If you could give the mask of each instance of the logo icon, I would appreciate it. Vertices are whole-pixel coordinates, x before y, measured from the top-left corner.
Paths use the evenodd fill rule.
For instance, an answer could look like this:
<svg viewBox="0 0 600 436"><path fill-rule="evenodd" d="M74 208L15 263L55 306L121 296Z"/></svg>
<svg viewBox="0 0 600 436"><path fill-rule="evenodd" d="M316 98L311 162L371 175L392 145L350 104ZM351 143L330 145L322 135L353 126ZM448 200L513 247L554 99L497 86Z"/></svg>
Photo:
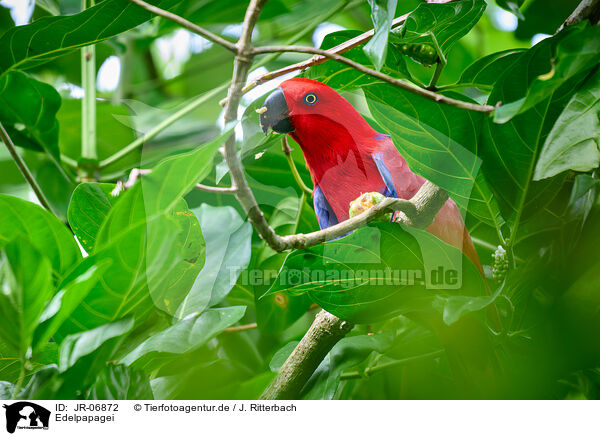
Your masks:
<svg viewBox="0 0 600 436"><path fill-rule="evenodd" d="M14 433L16 429L48 429L51 412L45 408L34 403L25 401L21 401L8 405L2 405L6 410L6 428L9 433Z"/></svg>

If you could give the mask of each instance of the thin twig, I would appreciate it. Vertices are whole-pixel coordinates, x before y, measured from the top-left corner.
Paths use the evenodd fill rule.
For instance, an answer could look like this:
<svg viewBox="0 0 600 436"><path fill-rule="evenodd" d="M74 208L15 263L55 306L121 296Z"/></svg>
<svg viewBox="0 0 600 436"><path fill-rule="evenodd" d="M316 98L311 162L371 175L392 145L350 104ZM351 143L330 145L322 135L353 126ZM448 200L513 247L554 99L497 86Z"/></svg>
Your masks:
<svg viewBox="0 0 600 436"><path fill-rule="evenodd" d="M237 188L233 187L218 187L210 186L198 183L195 187L196 189L207 192L225 194L235 194Z"/></svg>
<svg viewBox="0 0 600 436"><path fill-rule="evenodd" d="M142 0L129 0L133 3L143 8L152 13L160 16L174 22L196 34L197 34L217 44L222 46L233 53L237 53L236 45L213 33L189 21L184 18L172 13L152 5Z"/></svg>
<svg viewBox="0 0 600 436"><path fill-rule="evenodd" d="M154 127L149 131L132 142L111 156L99 162L99 168L104 168L137 149L152 139L168 127L206 102L226 89L228 84L224 84L201 95L167 118Z"/></svg>
<svg viewBox="0 0 600 436"><path fill-rule="evenodd" d="M368 377L377 372L393 367L400 366L425 359L438 357L444 354L446 350L442 349L428 353L384 363L376 366L368 367L363 371L353 371L342 373L340 376L340 380L358 379L359 378Z"/></svg>
<svg viewBox="0 0 600 436"><path fill-rule="evenodd" d="M419 228L426 228L433 220L438 211L448 198L448 194L443 190L430 182L426 181L415 195L410 200L394 198L388 198L359 215L325 229L306 234L297 234L283 237L284 247L288 248L303 249L343 236L357 229L378 218L391 210L401 212L396 221Z"/></svg>
<svg viewBox="0 0 600 436"><path fill-rule="evenodd" d="M318 65L326 61L328 57L321 55L314 55L311 59L281 68L281 69L266 73L250 82L244 87L243 92L246 93L257 86L279 77L295 71L301 71L313 66ZM328 50L329 53L340 54L369 41L374 36L374 30L372 29L366 32L340 44ZM391 28L394 28L404 24L409 14L405 14L393 20ZM435 3L450 3L457 0L442 0Z"/></svg>
<svg viewBox="0 0 600 436"><path fill-rule="evenodd" d="M582 0L575 10L573 12L558 29L556 33L560 32L563 28L577 23L587 19L594 25L598 24L600 21L600 0Z"/></svg>
<svg viewBox="0 0 600 436"><path fill-rule="evenodd" d="M475 104L453 99L426 89L421 88L413 83L400 79L394 78L382 72L368 68L354 61L327 50L324 50L311 47L299 46L264 46L253 49L255 55L266 53L281 52L293 52L317 54L344 64L349 66L356 70L408 91L433 101L446 104L454 107L477 112L490 113L495 110L495 106Z"/></svg>
<svg viewBox="0 0 600 436"><path fill-rule="evenodd" d="M226 333L230 333L244 331L255 329L257 328L257 323L252 323L248 324L236 326L233 326L225 329L224 332Z"/></svg>
<svg viewBox="0 0 600 436"><path fill-rule="evenodd" d="M313 192L304 182L300 176L294 161L291 155L291 149L289 146L287 139L287 135L282 135L282 147L290 168L293 176L296 182L303 192L308 195L311 196Z"/></svg>
<svg viewBox="0 0 600 436"><path fill-rule="evenodd" d="M6 146L14 161L23 176L34 192L41 205L54 215L57 216L43 192L23 159L18 153L12 140L1 123L0 124L0 138Z"/></svg>

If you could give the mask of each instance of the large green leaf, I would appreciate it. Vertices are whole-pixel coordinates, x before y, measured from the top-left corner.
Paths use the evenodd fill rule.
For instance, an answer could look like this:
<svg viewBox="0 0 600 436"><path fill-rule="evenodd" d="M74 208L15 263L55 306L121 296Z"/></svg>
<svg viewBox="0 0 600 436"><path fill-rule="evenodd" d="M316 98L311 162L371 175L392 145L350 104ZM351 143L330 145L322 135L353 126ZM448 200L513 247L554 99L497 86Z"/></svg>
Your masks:
<svg viewBox="0 0 600 436"><path fill-rule="evenodd" d="M515 234L521 220L530 218L543 209L546 204L553 199L560 185L560 180L551 179L538 182L532 182L536 159L554 123L585 76L585 72L572 78L550 93L545 99L529 110L516 116L506 123L497 125L490 117L484 119L482 133L479 143L481 156L483 160L482 168L487 180L492 182L490 186L499 205L503 216L512 228L512 238L515 242L519 236ZM519 59L499 77L488 99L488 104L494 105L499 102L515 101L527 92L528 85L550 69L555 46L568 35L587 34L587 29L574 28L566 32L562 32L537 44L529 50L521 54Z"/></svg>
<svg viewBox="0 0 600 436"><path fill-rule="evenodd" d="M46 303L52 296L54 290L52 283L51 266L49 260L45 257L25 238L19 238L6 244L0 252L0 284L2 291L0 295L0 338L17 352L21 360L24 360L32 343L34 330L38 324Z"/></svg>
<svg viewBox="0 0 600 436"><path fill-rule="evenodd" d="M42 18L28 25L15 27L4 34L0 40L0 52L5 54L0 59L0 76L13 69L21 69L38 65L76 48L106 40L135 27L152 18L153 14L127 0L106 0L77 14ZM182 0L155 0L150 3L162 8L170 8Z"/></svg>
<svg viewBox="0 0 600 436"><path fill-rule="evenodd" d="M88 253L93 253L97 234L103 221L112 207L117 202L117 197L113 196L111 192L115 189L115 184L91 183L81 183L73 192L69 206L68 213L68 218L69 224L81 244Z"/></svg>
<svg viewBox="0 0 600 436"><path fill-rule="evenodd" d="M121 195L119 201L110 211L97 234L96 249L100 248L121 232L126 231L129 226L157 215L173 212L184 196L209 174L213 166L214 155L232 133L234 126L230 126L218 137L196 150L166 159L153 169L152 173L143 177L136 184Z"/></svg>
<svg viewBox="0 0 600 436"><path fill-rule="evenodd" d="M478 137L483 118L482 114L443 105L386 84L368 86L364 90L371 113L377 122L386 129L385 133L391 134L394 143L406 160L411 170L446 190L458 205L464 209L468 206L470 212L479 219L499 229L503 222L498 207L481 169L480 148Z"/></svg>
<svg viewBox="0 0 600 436"><path fill-rule="evenodd" d="M252 230L251 224L242 220L238 213L232 207L214 207L204 204L199 208L193 211L200 223L206 246L206 260L202 269L196 278L190 291L181 304L177 311L177 316L183 318L195 312L202 312L205 308L219 303L229 292L236 282L240 274L248 265L250 258L250 249Z"/></svg>
<svg viewBox="0 0 600 436"><path fill-rule="evenodd" d="M164 361L185 353L190 352L202 346L225 329L240 320L244 314L246 308L242 306L210 309L198 316L191 315L184 319L177 322L172 326L152 336L123 358L121 362L129 366L131 365L149 370L161 365Z"/></svg>
<svg viewBox="0 0 600 436"><path fill-rule="evenodd" d="M267 294L287 291L296 294L307 293L312 300L327 311L345 320L362 323L367 323L401 314L420 312L433 312L432 303L436 295L455 295L476 296L485 295L485 285L475 266L457 249L448 245L425 231L405 227L391 223L382 223L361 228L346 237L303 250L294 251L288 255L276 281Z"/></svg>
<svg viewBox="0 0 600 436"><path fill-rule="evenodd" d="M0 120L7 129L15 144L22 147L40 151L45 150L55 161L60 162L60 155L58 143L59 127L56 115L61 105L61 99L59 94L52 86L36 80L20 71L14 71L0 77Z"/></svg>
<svg viewBox="0 0 600 436"><path fill-rule="evenodd" d="M571 99L556 121L545 142L535 168L534 181L550 177L567 170L572 170L586 172L598 167L600 163L600 121L599 117L600 109L600 71L596 71L592 76L587 79L585 84Z"/></svg>
<svg viewBox="0 0 600 436"><path fill-rule="evenodd" d="M371 15L374 26L374 34L372 38L364 47L364 51L375 66L377 70L381 69L386 59L388 44L388 37L392 26L392 22L396 11L397 0L368 0L371 7Z"/></svg>
<svg viewBox="0 0 600 436"><path fill-rule="evenodd" d="M516 49L498 52L479 58L465 69L462 73L459 82L463 86L471 86L484 89L490 89L506 69L519 59L519 55L523 53L524 49Z"/></svg>
<svg viewBox="0 0 600 436"><path fill-rule="evenodd" d="M397 31L391 32L390 41L395 44L422 44L434 46L431 34L433 34L442 52L446 54L454 43L468 33L474 25L478 22L486 7L486 2L482 0L462 0L459 1L441 4L435 3L421 3L407 18L403 26Z"/></svg>
<svg viewBox="0 0 600 436"><path fill-rule="evenodd" d="M525 86L526 90L518 100L502 100L502 104L494 113L494 121L501 123L506 122L518 114L525 112L553 95L555 91L573 77L591 69L598 64L600 57L600 30L597 26L585 27L580 26L566 30L550 41L557 41L551 47L553 55L548 69L541 74L537 74L534 78L525 81L521 80L516 89L520 90ZM514 91L510 94L515 95Z"/></svg>
<svg viewBox="0 0 600 436"><path fill-rule="evenodd" d="M61 326L57 334L59 341L69 334L92 329L108 322L112 322L133 313L139 321L160 302L163 308L166 303L161 302L159 293L151 296L150 289L165 289L165 280L181 260L183 248L176 243L181 232L181 228L175 220L165 215L158 215L147 221L141 221L121 233L78 265L65 280L70 281L90 268L90 264L102 265L108 263L108 268L102 275L102 280L93 287L81 303Z"/></svg>
<svg viewBox="0 0 600 436"><path fill-rule="evenodd" d="M33 245L49 259L56 274L61 277L76 263L81 259L81 253L73 236L63 224L51 214L39 206L17 198L5 195L0 195L0 236L0 247L8 241L21 235L29 237Z"/></svg>
<svg viewBox="0 0 600 436"><path fill-rule="evenodd" d="M92 288L101 278L102 273L106 270L107 264L97 266L91 263L89 269L81 274L73 277L73 280L62 284L58 287L59 291L46 306L40 318L40 322L35 331L33 347L34 352L38 349L44 346L50 340L67 318L69 318L75 309L83 300L88 294Z"/></svg>

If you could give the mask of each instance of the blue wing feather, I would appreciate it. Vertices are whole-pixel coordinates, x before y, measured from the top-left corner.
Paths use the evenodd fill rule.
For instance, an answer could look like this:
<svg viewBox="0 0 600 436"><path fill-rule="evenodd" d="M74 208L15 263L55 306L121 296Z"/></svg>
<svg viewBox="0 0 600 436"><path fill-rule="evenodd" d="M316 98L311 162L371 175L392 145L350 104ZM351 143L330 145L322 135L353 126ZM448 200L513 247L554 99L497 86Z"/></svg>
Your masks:
<svg viewBox="0 0 600 436"><path fill-rule="evenodd" d="M315 212L316 213L320 228L324 229L338 223L338 220L324 194L319 186L317 185L314 190L313 197L313 201Z"/></svg>
<svg viewBox="0 0 600 436"><path fill-rule="evenodd" d="M383 160L383 153L373 153L372 157L383 180L387 188L381 193L387 197L398 197L396 190L394 186L392 177L390 172Z"/></svg>

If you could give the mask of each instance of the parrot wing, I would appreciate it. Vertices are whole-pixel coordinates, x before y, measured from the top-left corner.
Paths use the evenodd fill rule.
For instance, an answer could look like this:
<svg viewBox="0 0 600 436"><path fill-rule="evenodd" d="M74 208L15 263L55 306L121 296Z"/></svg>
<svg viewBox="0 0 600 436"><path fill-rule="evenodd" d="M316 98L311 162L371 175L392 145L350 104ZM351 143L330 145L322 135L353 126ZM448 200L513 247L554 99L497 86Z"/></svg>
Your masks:
<svg viewBox="0 0 600 436"><path fill-rule="evenodd" d="M316 185L313 194L313 199L314 209L321 229L324 229L338 223L338 220L332 208L319 185Z"/></svg>

